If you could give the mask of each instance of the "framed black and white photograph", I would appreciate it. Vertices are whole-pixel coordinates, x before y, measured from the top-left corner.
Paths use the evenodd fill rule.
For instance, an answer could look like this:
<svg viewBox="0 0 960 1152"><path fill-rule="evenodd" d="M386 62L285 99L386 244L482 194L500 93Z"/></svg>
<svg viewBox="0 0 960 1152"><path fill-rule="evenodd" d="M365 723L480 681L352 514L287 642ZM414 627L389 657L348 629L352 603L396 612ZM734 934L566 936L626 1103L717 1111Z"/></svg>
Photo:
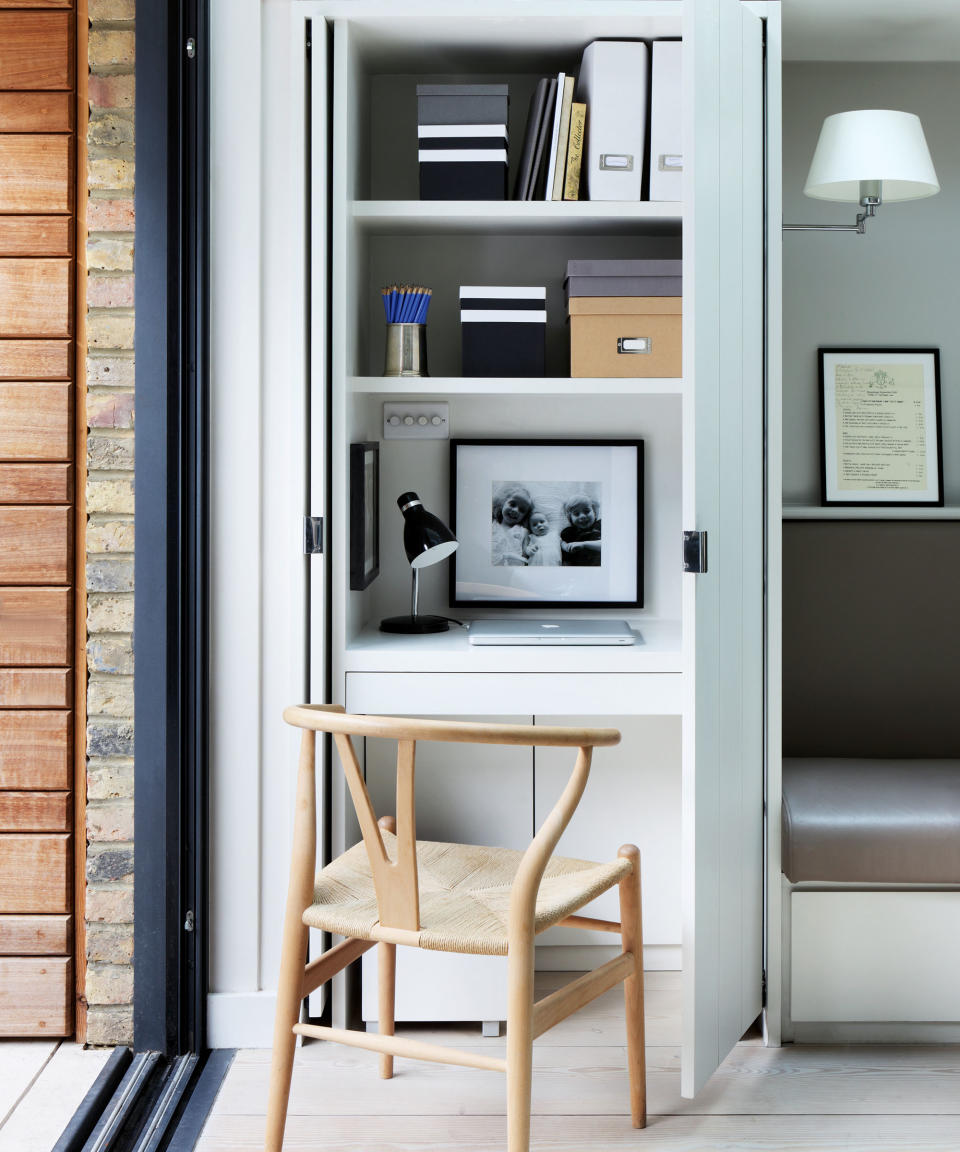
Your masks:
<svg viewBox="0 0 960 1152"><path fill-rule="evenodd" d="M942 438L938 349L865 349L821 348L819 358L822 505L849 506L886 505L913 506L943 506Z"/></svg>
<svg viewBox="0 0 960 1152"><path fill-rule="evenodd" d="M451 604L550 608L643 607L643 442L638 440L451 440L451 526L460 543L451 563Z"/></svg>
<svg viewBox="0 0 960 1152"><path fill-rule="evenodd" d="M350 590L355 591L366 589L379 573L379 444L375 442L350 444Z"/></svg>

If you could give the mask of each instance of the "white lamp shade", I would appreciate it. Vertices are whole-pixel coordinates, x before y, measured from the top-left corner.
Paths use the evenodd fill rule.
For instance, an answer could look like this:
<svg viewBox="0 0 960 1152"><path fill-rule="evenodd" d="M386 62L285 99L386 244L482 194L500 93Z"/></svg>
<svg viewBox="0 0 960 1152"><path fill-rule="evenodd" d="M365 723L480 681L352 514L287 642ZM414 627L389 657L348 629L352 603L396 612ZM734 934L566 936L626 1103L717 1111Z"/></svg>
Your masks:
<svg viewBox="0 0 960 1152"><path fill-rule="evenodd" d="M890 202L927 197L938 193L940 188L919 118L911 113L886 110L859 110L834 114L825 119L804 188L806 196L829 201L859 203L861 196L860 181L880 181L882 202Z"/></svg>

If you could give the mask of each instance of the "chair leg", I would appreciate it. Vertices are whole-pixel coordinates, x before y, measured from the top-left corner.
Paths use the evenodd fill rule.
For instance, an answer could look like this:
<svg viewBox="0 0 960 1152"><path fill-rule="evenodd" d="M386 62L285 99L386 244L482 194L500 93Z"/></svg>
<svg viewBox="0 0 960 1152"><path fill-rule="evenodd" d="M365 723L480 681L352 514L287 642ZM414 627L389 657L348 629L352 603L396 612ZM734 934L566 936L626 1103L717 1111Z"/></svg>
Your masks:
<svg viewBox="0 0 960 1152"><path fill-rule="evenodd" d="M396 966L396 945L382 942L377 945L378 981L378 1014L380 1034L392 1036L395 1030L395 988ZM383 1054L380 1058L380 1077L384 1079L393 1078L394 1056Z"/></svg>
<svg viewBox="0 0 960 1152"><path fill-rule="evenodd" d="M643 971L640 857L639 849L633 845L626 845L620 848L618 856L632 860L632 872L619 883L622 951L633 953L635 960L635 973L624 981L626 1028L628 1044L628 1066L630 1085L630 1099L633 1128L646 1127L646 1086Z"/></svg>
<svg viewBox="0 0 960 1152"><path fill-rule="evenodd" d="M534 938L531 930L527 939L516 943L511 939L508 963L507 1063L507 1112L508 1134L507 1152L529 1152L531 1109L534 975Z"/></svg>
<svg viewBox="0 0 960 1152"><path fill-rule="evenodd" d="M265 1152L281 1152L297 1038L291 1029L299 1022L303 974L307 951L308 929L301 924L292 926L288 921L285 927L278 990L268 1095Z"/></svg>

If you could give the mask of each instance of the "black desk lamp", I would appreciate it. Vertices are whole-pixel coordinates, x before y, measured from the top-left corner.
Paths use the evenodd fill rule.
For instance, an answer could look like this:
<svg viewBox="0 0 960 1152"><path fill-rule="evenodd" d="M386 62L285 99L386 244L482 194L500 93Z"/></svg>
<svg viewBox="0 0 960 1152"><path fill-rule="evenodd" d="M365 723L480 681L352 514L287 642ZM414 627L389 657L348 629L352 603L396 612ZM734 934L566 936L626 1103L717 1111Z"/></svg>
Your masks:
<svg viewBox="0 0 960 1152"><path fill-rule="evenodd" d="M416 492L405 492L396 501L404 517L404 546L412 571L411 611L409 615L391 617L381 621L379 630L390 633L415 634L437 633L448 630L449 624L445 617L418 614L418 577L419 569L446 559L458 548L458 542L449 529L440 519L426 511Z"/></svg>

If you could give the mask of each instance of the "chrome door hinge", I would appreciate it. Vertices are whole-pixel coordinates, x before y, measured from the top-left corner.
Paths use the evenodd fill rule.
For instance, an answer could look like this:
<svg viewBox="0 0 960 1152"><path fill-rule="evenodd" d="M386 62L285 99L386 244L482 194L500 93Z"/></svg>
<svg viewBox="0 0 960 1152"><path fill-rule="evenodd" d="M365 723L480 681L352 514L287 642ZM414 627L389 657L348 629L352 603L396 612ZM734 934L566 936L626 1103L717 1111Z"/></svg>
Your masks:
<svg viewBox="0 0 960 1152"><path fill-rule="evenodd" d="M688 573L704 574L707 570L707 531L683 531L683 572Z"/></svg>
<svg viewBox="0 0 960 1152"><path fill-rule="evenodd" d="M323 517L307 516L304 519L304 555L314 555L323 553Z"/></svg>

